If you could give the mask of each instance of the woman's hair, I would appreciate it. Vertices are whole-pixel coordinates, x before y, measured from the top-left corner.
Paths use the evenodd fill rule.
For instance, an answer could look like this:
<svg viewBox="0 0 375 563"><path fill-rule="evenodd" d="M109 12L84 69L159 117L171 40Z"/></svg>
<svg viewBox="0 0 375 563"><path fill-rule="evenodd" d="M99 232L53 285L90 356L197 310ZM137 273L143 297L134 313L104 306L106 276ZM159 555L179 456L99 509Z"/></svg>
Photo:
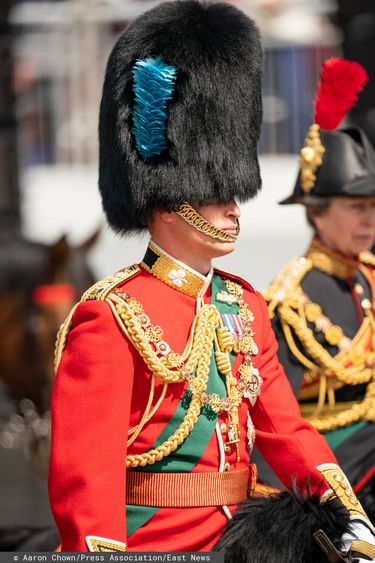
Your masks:
<svg viewBox="0 0 375 563"><path fill-rule="evenodd" d="M314 221L314 217L321 216L328 211L331 203L331 198L320 198L312 197L303 203L305 209L307 222L312 228L316 233L316 226Z"/></svg>

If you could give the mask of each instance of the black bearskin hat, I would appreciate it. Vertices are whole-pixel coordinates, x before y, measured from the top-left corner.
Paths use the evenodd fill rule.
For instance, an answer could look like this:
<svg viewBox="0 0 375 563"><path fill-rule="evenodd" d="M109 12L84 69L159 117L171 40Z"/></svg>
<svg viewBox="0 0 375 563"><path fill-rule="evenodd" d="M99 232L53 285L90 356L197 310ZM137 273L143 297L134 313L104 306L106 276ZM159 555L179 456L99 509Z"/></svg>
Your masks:
<svg viewBox="0 0 375 563"><path fill-rule="evenodd" d="M144 228L153 210L157 208L172 210L185 201L199 205L236 198L242 202L254 196L261 187L257 150L262 115L261 96L262 53L259 33L255 23L233 6L222 3L208 3L195 0L181 0L162 4L146 12L129 25L114 47L108 61L100 110L99 136L100 148L99 186L107 219L114 230L123 233ZM169 83L168 94L162 93L162 106L149 109L142 107L144 100L154 102L161 83ZM159 127L156 151L152 136ZM136 73L141 75L136 84Z"/></svg>

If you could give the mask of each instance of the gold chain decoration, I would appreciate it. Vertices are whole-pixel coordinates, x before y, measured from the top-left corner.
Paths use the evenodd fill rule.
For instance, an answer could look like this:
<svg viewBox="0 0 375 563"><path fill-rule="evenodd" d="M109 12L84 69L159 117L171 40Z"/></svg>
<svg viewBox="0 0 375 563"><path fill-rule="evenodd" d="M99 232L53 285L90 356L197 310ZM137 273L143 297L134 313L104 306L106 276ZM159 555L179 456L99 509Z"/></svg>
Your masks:
<svg viewBox="0 0 375 563"><path fill-rule="evenodd" d="M184 372L168 368L158 357L135 314L134 309L139 303L125 294L120 295L110 294L107 300L122 329L139 353L152 373L161 378L164 382L173 383L185 381ZM196 368L196 378L199 383L199 391L204 390L207 385L212 345L216 327L220 321L220 316L216 308L211 305L205 305L197 315L187 348L190 353L185 366L186 370L190 373ZM161 445L142 454L128 455L126 462L128 467L134 468L154 463L161 460L177 449L184 441L194 427L200 413L202 405L200 393L193 395L183 421L174 434ZM144 314L140 309L138 314ZM150 330L149 335L155 333Z"/></svg>
<svg viewBox="0 0 375 563"><path fill-rule="evenodd" d="M127 465L132 468L155 463L171 453L185 440L193 428L201 411L208 408L216 415L224 411L229 417L228 443L236 445L239 460L239 430L238 409L243 397L254 397L254 383L260 387L260 378L252 377L253 368L251 356L257 352L251 328L253 317L242 297L243 289L237 284L228 281L228 290L235 294L239 303L240 313L244 326L244 333L238 343L223 325L221 316L214 305L204 305L195 317L185 351L181 355L172 351L168 343L162 339L164 331L158 326L152 325L141 304L129 295L120 289L110 294L106 299L123 331L133 344L154 376L158 376L166 384L188 381L187 390L190 396L190 403L183 421L175 433L161 445L145 453L127 456ZM207 388L210 361L213 344L215 348L215 357L218 369L226 378L227 396L222 398L215 393L209 394ZM238 382L232 374L229 354L234 348L244 353L246 359L240 369L241 376ZM153 385L152 379L152 387L146 410L142 417L140 425L132 429L129 433L133 433L132 442L145 424L157 410L155 406L150 414L152 401ZM165 386L163 390L165 396Z"/></svg>
<svg viewBox="0 0 375 563"><path fill-rule="evenodd" d="M313 359L329 373L330 372L332 376L336 376L338 380L348 385L356 385L369 382L372 376L372 369L364 370L355 375L349 374L344 366L327 352L323 346L316 340L313 333L306 325L299 315L287 306L280 306L279 311L280 319L287 324L292 327L297 337ZM293 351L293 343L288 340L288 345L290 345Z"/></svg>
<svg viewBox="0 0 375 563"><path fill-rule="evenodd" d="M247 398L253 406L260 391L262 380L258 372L253 365L252 356L258 354L258 348L253 337L255 332L251 329L254 318L243 297L244 290L242 286L226 278L224 281L229 294L233 295L237 302L239 309L239 316L241 317L243 325L243 332L238 341L234 339L234 350L236 353L241 352L244 356L243 362L239 368L240 378L238 384L238 390L239 396ZM231 413L232 432L228 434L229 440L228 445L235 442L237 450L237 459L239 459L238 452L238 444L240 432L239 428L238 409L236 408Z"/></svg>
<svg viewBox="0 0 375 563"><path fill-rule="evenodd" d="M261 379L253 368L251 355L258 353L251 328L253 317L242 297L243 288L234 282L226 281L228 290L239 305L240 315L243 321L244 333L238 342L224 325L221 316L214 305L204 305L197 314L192 325L188 341L182 355L172 351L168 343L164 341L161 327L152 325L141 304L116 286L139 271L139 266L125 269L94 285L83 297L81 301L88 299L99 299L108 303L121 329L137 350L152 374L150 393L146 408L139 424L129 430L129 446L135 440L144 426L153 416L163 401L169 384L187 381L191 397L184 420L174 434L160 446L142 454L127 456L127 466L133 468L155 463L176 450L179 445L183 443L194 427L202 408L210 408L215 415L225 410L229 419L228 444L235 444L239 460L239 432L238 408L244 396L252 402L260 390ZM226 378L227 397L221 398L216 394L207 393L208 374L213 346L218 369ZM74 313L78 305L76 305L60 328L57 340L55 354L56 370L61 358ZM244 362L239 368L240 376L239 380L232 376L231 364L229 354L232 350L244 353ZM159 377L164 383L161 394L153 407L155 377Z"/></svg>
<svg viewBox="0 0 375 563"><path fill-rule="evenodd" d="M214 338L215 326L220 326L220 316L215 306L209 304L202 307L196 316L193 324L186 349L182 355L172 352L167 342L162 340L163 332L160 326L152 325L149 318L145 313L141 304L123 291L119 290L115 293L110 294L107 300L111 305L115 304L116 314L126 327L127 335L151 371L157 375L161 380L170 383L180 383L186 380L189 374L193 374L198 364L199 357L204 353L205 336L206 331L205 326L210 327L213 320L214 328L210 328L211 345Z"/></svg>
<svg viewBox="0 0 375 563"><path fill-rule="evenodd" d="M305 416L313 426L322 432L345 426L359 420L375 420L374 396L374 361L375 351L368 350L366 344L369 340L371 332L375 332L375 323L370 308L365 310L366 318L354 339L350 339L344 335L341 327L332 324L330 320L322 314L321 308L317 303L312 303L300 286L302 279L313 266L322 267L322 262L316 263L315 255L310 254L306 257L295 260L286 265L265 294L269 307L271 318L276 308L289 349L300 363L307 368L304 378L307 383L320 382L314 388L319 400L315 408L310 404L302 404L301 408ZM365 398L361 401L347 406L343 405L335 408L334 387L339 388L344 385L356 385L368 382ZM314 323L316 330L322 333L329 344L338 346L340 351L336 356L332 356L316 339L312 330L307 326L307 322ZM301 390L301 397L311 398L310 386ZM326 393L330 404L325 408ZM303 352L297 344L295 338L302 344Z"/></svg>
<svg viewBox="0 0 375 563"><path fill-rule="evenodd" d="M300 166L301 170L300 177L300 181L302 189L305 193L309 193L314 189L316 178L316 171L323 161L323 156L325 149L321 142L319 131L319 125L313 124L310 128L307 138L305 140L305 144L300 153Z"/></svg>
<svg viewBox="0 0 375 563"><path fill-rule="evenodd" d="M330 415L326 415L322 418L318 417L307 417L308 421L320 432L325 432L350 425L360 420L367 420L375 423L375 381L373 381L368 384L365 397L362 401L354 404L349 408L341 412Z"/></svg>
<svg viewBox="0 0 375 563"><path fill-rule="evenodd" d="M354 385L367 382L371 380L372 369L362 370L355 376L343 366L348 357L342 357L339 362L329 354L322 345L317 342L312 331L307 326L305 317L312 322L318 323L317 328L322 331L331 342L340 336L339 342L344 350L350 349L352 340L339 333L340 326L331 324L328 318L322 315L320 306L311 302L302 290L300 285L303 278L312 267L314 263L309 259L303 257L288 264L277 277L265 294L265 298L270 304L272 311L277 307L288 345L299 361L307 367L314 368L317 373L321 365L329 373L345 384ZM311 357L318 362L317 367L297 348L290 330L285 329L291 327Z"/></svg>
<svg viewBox="0 0 375 563"><path fill-rule="evenodd" d="M300 283L307 273L313 267L311 260L304 257L299 257L291 260L281 271L275 278L270 286L264 291L264 297L268 304L268 309L270 318L273 318L275 309L281 304L288 300L289 302L298 296L300 289Z"/></svg>
<svg viewBox="0 0 375 563"><path fill-rule="evenodd" d="M239 222L237 222L237 234L232 234L227 232L214 226L203 217L186 202L184 202L177 209L176 213L192 226L199 231L212 238L217 239L223 242L235 242L239 235Z"/></svg>
<svg viewBox="0 0 375 563"><path fill-rule="evenodd" d="M332 346L337 346L341 352L342 351L350 352L353 347L353 339L350 338L344 335L343 329L338 325L332 323L329 318L323 314L320 305L313 303L305 293L301 290L299 299L304 308L305 315L307 320L315 325L315 330L323 334L328 344ZM370 315L371 313L370 308L365 309L366 315Z"/></svg>

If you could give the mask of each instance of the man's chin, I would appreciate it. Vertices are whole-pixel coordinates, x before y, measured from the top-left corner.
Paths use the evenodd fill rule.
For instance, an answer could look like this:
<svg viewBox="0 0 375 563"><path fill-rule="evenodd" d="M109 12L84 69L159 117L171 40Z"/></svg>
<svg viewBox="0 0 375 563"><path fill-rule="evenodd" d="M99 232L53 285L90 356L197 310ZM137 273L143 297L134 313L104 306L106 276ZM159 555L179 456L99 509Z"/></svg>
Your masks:
<svg viewBox="0 0 375 563"><path fill-rule="evenodd" d="M229 242L215 241L216 244L214 246L212 250L212 258L216 258L219 257L224 256L231 253L235 250L236 245L236 241L234 242Z"/></svg>

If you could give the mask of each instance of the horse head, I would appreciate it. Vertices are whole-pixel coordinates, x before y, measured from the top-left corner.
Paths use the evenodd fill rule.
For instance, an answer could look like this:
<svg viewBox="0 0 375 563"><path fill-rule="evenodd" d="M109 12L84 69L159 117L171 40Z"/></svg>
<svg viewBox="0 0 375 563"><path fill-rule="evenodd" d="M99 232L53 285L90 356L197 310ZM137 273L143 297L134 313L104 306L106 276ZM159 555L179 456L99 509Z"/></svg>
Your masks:
<svg viewBox="0 0 375 563"><path fill-rule="evenodd" d="M88 264L87 254L97 240L100 232L99 230L78 246L71 246L65 235L50 246L36 243L23 239L8 241L0 241L1 252L0 257L0 377L5 383L10 395L17 400L25 397L33 401L39 411L43 412L48 409L53 378L53 358L54 346L57 330L82 292L93 283L94 277Z"/></svg>

